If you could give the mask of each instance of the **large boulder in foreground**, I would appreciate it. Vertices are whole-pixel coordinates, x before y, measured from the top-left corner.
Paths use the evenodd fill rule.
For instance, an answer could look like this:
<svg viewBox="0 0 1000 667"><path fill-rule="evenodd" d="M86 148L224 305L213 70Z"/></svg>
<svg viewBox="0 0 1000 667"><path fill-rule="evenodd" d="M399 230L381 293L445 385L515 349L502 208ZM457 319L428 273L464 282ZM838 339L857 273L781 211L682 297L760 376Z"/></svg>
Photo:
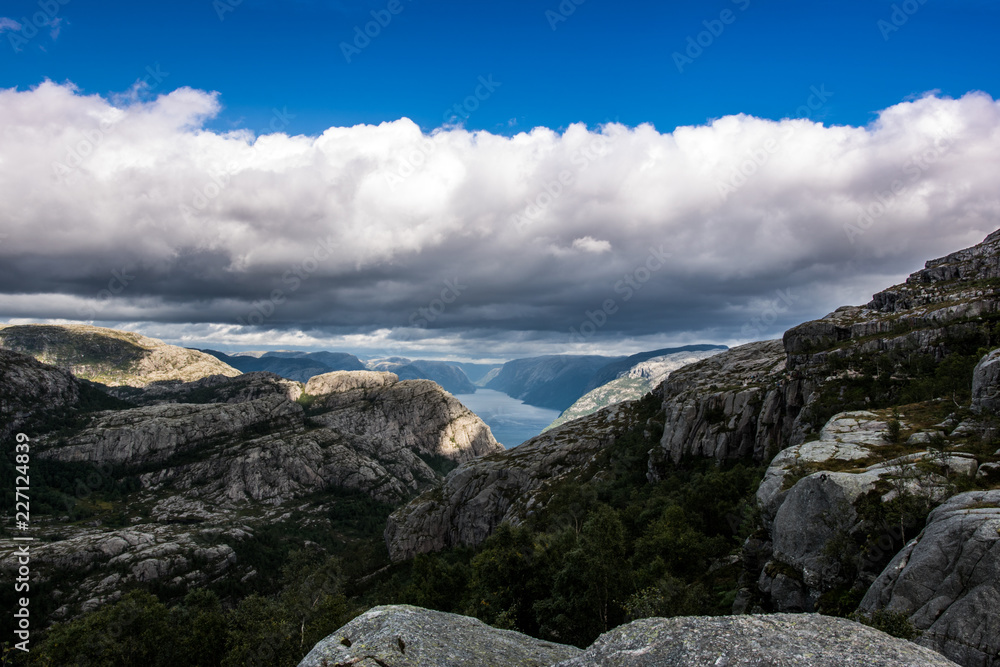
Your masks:
<svg viewBox="0 0 1000 667"><path fill-rule="evenodd" d="M412 667L446 666L451 667L482 667L488 665L516 667L545 667L581 653L578 648L538 640L516 632L493 628L474 618L424 609L407 605L377 606L355 619L318 643L300 663L298 667L319 667L332 665Z"/></svg>
<svg viewBox="0 0 1000 667"><path fill-rule="evenodd" d="M954 667L954 663L931 650L846 619L810 614L775 614L749 616L651 618L632 622L604 634L582 654L561 663L557 667L619 667L699 667L703 666L748 667L849 667Z"/></svg>
<svg viewBox="0 0 1000 667"><path fill-rule="evenodd" d="M574 647L544 642L516 632L494 629L473 618L407 606L383 606L372 609L319 642L298 667L349 665L361 667L453 667L514 666L591 667L595 666L724 667L844 667L956 667L954 663L931 650L846 619L809 614L796 615L784 614L749 616L652 618L635 621L604 634L584 652Z"/></svg>
<svg viewBox="0 0 1000 667"><path fill-rule="evenodd" d="M924 531L899 552L869 589L859 608L863 613L884 609L906 613L917 629L923 631L918 643L931 647L967 667L993 667L1000 664L1000 490L961 493L951 498L931 512Z"/></svg>

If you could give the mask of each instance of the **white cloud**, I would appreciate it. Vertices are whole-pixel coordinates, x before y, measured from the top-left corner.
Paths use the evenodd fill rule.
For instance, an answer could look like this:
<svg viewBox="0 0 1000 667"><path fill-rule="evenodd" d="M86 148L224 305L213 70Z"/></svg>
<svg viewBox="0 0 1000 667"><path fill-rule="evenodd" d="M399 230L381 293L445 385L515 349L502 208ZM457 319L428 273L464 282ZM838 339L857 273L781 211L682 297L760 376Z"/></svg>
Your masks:
<svg viewBox="0 0 1000 667"><path fill-rule="evenodd" d="M609 124L596 131L577 123L560 134L540 127L508 137L452 127L425 136L408 118L373 126L331 127L318 137L207 131L203 124L221 109L217 94L183 87L148 101L125 95L112 101L48 81L31 90L0 90L0 202L2 289L0 317L69 317L95 300L116 269L133 266L136 280L102 305L102 317L136 321L234 324L279 288L284 294L267 323L287 327L364 327L397 331L442 291L442 281L457 278L469 286L432 324L458 332L481 326L519 336L562 335L610 297L620 306L599 335L688 337L691 332L715 332L716 340L734 340L756 303L791 285L813 296L788 307L786 324L868 296L932 258L977 242L1000 225L1000 104L977 92L955 99L927 96L887 108L869 127L825 126L805 120L772 121L739 114L662 134L649 125ZM652 248L661 248L671 259L645 282L642 271ZM628 304L616 284L629 275L641 279ZM829 287L847 284L857 292L853 298Z"/></svg>
<svg viewBox="0 0 1000 667"><path fill-rule="evenodd" d="M22 25L15 20L7 17L0 17L0 33L7 31L19 31L22 29Z"/></svg>

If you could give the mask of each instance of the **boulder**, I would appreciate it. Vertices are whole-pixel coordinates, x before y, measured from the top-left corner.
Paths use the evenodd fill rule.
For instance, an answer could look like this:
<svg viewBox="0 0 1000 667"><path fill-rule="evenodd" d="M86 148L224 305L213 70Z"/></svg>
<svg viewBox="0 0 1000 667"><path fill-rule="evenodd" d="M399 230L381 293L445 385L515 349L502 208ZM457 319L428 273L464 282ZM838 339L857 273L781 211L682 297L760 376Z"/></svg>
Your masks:
<svg viewBox="0 0 1000 667"><path fill-rule="evenodd" d="M994 667L1000 664L1000 490L965 492L954 496L932 511L922 533L897 554L868 590L859 607L862 614L882 609L906 613L922 635L917 641L938 651L966 667Z"/></svg>
<svg viewBox="0 0 1000 667"><path fill-rule="evenodd" d="M555 667L711 667L849 667L954 667L954 663L931 650L846 619L810 614L775 614L746 616L653 618L638 620L605 633L583 653L560 663Z"/></svg>
<svg viewBox="0 0 1000 667"><path fill-rule="evenodd" d="M493 628L473 618L405 605L374 607L319 642L300 663L298 667L319 667L339 665L370 667L391 665L395 667L482 667L486 665L500 665L512 667L545 667L579 654L581 649L535 639L517 632Z"/></svg>

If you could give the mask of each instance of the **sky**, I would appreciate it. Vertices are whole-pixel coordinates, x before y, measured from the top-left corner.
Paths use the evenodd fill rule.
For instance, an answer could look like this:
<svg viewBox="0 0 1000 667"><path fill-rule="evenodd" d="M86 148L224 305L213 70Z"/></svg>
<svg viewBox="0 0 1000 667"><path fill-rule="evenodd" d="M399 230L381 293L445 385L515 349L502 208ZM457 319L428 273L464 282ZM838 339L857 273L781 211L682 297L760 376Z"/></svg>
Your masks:
<svg viewBox="0 0 1000 667"><path fill-rule="evenodd" d="M626 354L686 343L734 344L768 338L844 304L861 304L933 258L976 243L1000 226L1000 41L1000 3L982 0L629 2L581 0L474 3L380 0L365 2L207 0L152 3L5 0L0 18L0 323L79 321L133 330L184 345L222 349L331 349L359 354L494 361L541 354L582 353Z"/></svg>

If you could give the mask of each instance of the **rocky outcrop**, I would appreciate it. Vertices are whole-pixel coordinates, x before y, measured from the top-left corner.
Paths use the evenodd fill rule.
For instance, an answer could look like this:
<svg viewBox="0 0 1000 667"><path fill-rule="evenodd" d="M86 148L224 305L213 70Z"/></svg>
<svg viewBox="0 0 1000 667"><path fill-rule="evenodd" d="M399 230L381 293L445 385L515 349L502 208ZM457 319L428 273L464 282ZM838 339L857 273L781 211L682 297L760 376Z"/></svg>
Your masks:
<svg viewBox="0 0 1000 667"><path fill-rule="evenodd" d="M189 382L175 380L155 382L141 388L121 386L104 388L107 393L136 405L157 405L171 403L189 403L194 404L217 403L242 403L270 396L280 396L296 402L303 395L303 387L302 383L286 380L272 372L250 372L237 376L214 375Z"/></svg>
<svg viewBox="0 0 1000 667"><path fill-rule="evenodd" d="M458 462L504 451L486 424L458 400L429 380L411 380L395 382L395 374L358 371L365 376L355 380L317 376L307 386L307 393L313 395L316 388L313 382L332 382L337 390L318 397L311 407L312 421L335 431L388 442L426 455L443 457ZM368 383L350 391L342 387L358 382Z"/></svg>
<svg viewBox="0 0 1000 667"><path fill-rule="evenodd" d="M809 381L790 377L785 370L785 351L780 341L766 341L737 347L674 371L662 386L664 430L659 449L652 453L650 461L650 479L656 479L657 460L679 461L685 454L724 459L751 457L761 460L788 445L802 441L805 429L798 418L811 390Z"/></svg>
<svg viewBox="0 0 1000 667"><path fill-rule="evenodd" d="M972 410L979 412L985 411L995 413L1000 412L1000 349L992 351L983 357L974 369L972 391Z"/></svg>
<svg viewBox="0 0 1000 667"><path fill-rule="evenodd" d="M501 665L513 667L544 667L581 653L578 648L538 640L516 632L493 628L474 618L403 605L374 607L319 642L300 663L298 667L331 667L335 665L414 667L481 667L485 665Z"/></svg>
<svg viewBox="0 0 1000 667"><path fill-rule="evenodd" d="M168 404L99 413L86 429L64 438L52 437L40 443L41 456L62 461L83 461L102 464L136 466L162 462L182 452L203 448L214 440L237 437L250 430L267 430L291 426L302 421L303 408L285 397L271 396L235 404Z"/></svg>
<svg viewBox="0 0 1000 667"><path fill-rule="evenodd" d="M4 440L33 419L41 418L48 413L64 410L76 404L80 396L80 384L70 373L39 362L27 355L0 348L0 412L3 416L0 425L0 435Z"/></svg>
<svg viewBox="0 0 1000 667"><path fill-rule="evenodd" d="M582 469L595 455L614 441L615 434L629 421L628 407L614 406L544 433L512 449L465 463L449 473L441 485L421 495L391 515L384 534L391 559L400 560L457 545L477 545L487 538L502 521L518 525L528 513L542 508L546 489L570 477L589 474Z"/></svg>
<svg viewBox="0 0 1000 667"><path fill-rule="evenodd" d="M879 292L864 307L843 307L821 319L794 327L784 334L784 343L789 355L788 368L792 370L824 364L828 356L844 356L860 353L875 353L899 350L929 352L948 339L975 330L978 318L996 315L1000 310L1000 299L997 295L1000 260L1000 230L975 246L926 262L925 268L911 274L904 283Z"/></svg>
<svg viewBox="0 0 1000 667"><path fill-rule="evenodd" d="M179 595L190 587L255 576L237 557L240 542L260 525L281 522L321 530L345 511L338 507L345 492L359 491L382 503L395 505L439 481L441 467L503 450L482 421L434 383L427 381L397 381L394 375L362 371L317 378L312 389L322 394L304 395L302 385L265 372L229 377L216 375L190 382L164 381L143 388L117 387L108 391L130 402L122 404L65 372L20 354L0 349L0 369L7 380L5 410L35 418L28 403L45 398L64 409L55 417L71 426L32 434L32 457L47 459L62 479L55 516L45 513L32 525L40 542L32 552L33 576L51 586L62 587L59 617L67 618L115 599L123 588L149 582ZM121 408L88 413L75 408L81 391L93 392ZM0 570L16 566L16 542L0 538ZM128 494L121 502L105 500L109 489ZM75 520L78 514L102 517L87 522Z"/></svg>
<svg viewBox="0 0 1000 667"><path fill-rule="evenodd" d="M888 441L888 417L865 411L836 415L822 430L818 440L785 449L773 459L756 494L768 536L766 544L753 544L754 550L766 552L765 565L753 575L770 606L779 611L814 611L821 595L837 586L851 584L854 577L874 579L881 560L869 558L847 565L827 547L837 538L854 540L872 529L858 510L858 502L874 493L883 504L904 493L932 507L954 492L950 478L975 476L978 461L967 453L929 450L927 432L914 433L904 455ZM915 526L903 526L897 540L905 537L906 528L915 533ZM952 444L942 439L942 448Z"/></svg>
<svg viewBox="0 0 1000 667"><path fill-rule="evenodd" d="M934 649L967 667L993 667L1000 664L1000 490L963 493L950 498L932 512L922 533L897 554L870 588L860 604L859 611L866 613L881 609L905 613L922 633L917 642Z"/></svg>
<svg viewBox="0 0 1000 667"><path fill-rule="evenodd" d="M632 400L637 400L660 385L673 371L721 352L725 348L715 348L708 350L695 350L673 353L649 358L621 371L619 375L589 392L560 414L545 430L593 413L600 409L616 403Z"/></svg>
<svg viewBox="0 0 1000 667"><path fill-rule="evenodd" d="M74 573L70 585L51 593L61 606L54 614L55 619L66 618L71 606L82 612L90 611L105 603L117 600L123 589L138 584L154 582L179 589L210 584L238 570L237 559L233 546L251 536L251 529L246 527L216 527L197 530L177 525L146 524L128 528L107 531L76 529L73 535L57 541L36 542L31 548L31 558L34 572L50 572L60 579L68 573ZM12 578L18 567L16 543L3 539L0 543L0 570Z"/></svg>
<svg viewBox="0 0 1000 667"><path fill-rule="evenodd" d="M305 393L317 396L359 389L377 389L395 384L399 379L396 374L385 372L361 371L338 371L315 376L311 378L305 387Z"/></svg>
<svg viewBox="0 0 1000 667"><path fill-rule="evenodd" d="M153 382L174 380L191 381L214 375L235 376L241 373L210 355L197 351L166 344L159 340L129 332L83 325L11 325L0 327L0 346L30 355L43 362L68 370L78 377L111 386L143 387Z"/></svg>
<svg viewBox="0 0 1000 667"><path fill-rule="evenodd" d="M491 628L472 618L404 606L376 607L325 638L299 663L299 667L319 667L336 665L450 667L493 665L571 667L610 667L627 666L671 667L708 666L747 667L765 665L772 667L839 667L855 665L859 667L955 667L953 663L933 651L848 620L816 615L765 615L759 616L650 618L629 623L604 634L586 650L536 640L518 633Z"/></svg>
<svg viewBox="0 0 1000 667"><path fill-rule="evenodd" d="M775 614L750 616L651 618L632 622L604 634L582 654L558 664L558 667L610 667L620 665L640 667L678 667L701 666L753 667L764 665L771 667L849 667L954 667L954 663L932 651L846 619L810 614Z"/></svg>

